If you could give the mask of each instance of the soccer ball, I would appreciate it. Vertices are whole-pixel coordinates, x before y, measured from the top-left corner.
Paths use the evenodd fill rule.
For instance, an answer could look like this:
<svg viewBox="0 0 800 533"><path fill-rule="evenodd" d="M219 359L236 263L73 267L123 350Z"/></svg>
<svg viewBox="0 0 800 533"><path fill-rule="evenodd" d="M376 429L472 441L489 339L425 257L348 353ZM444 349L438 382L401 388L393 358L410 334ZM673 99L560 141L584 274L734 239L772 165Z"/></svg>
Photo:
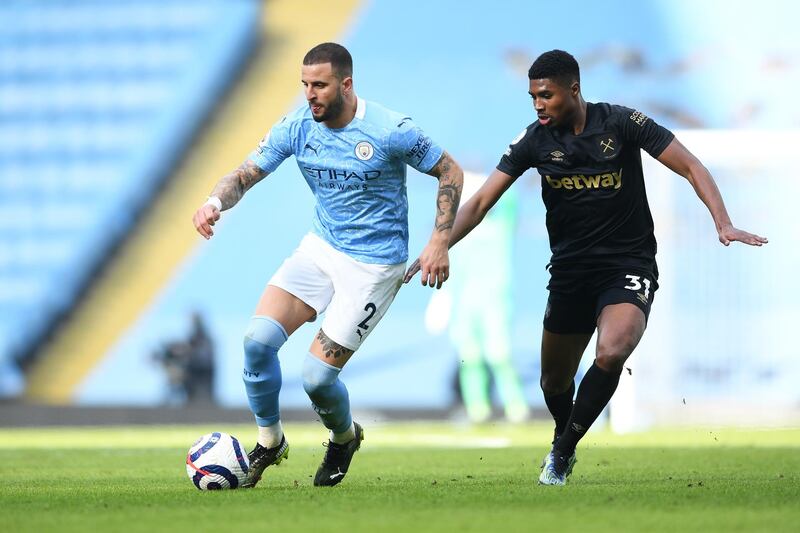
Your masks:
<svg viewBox="0 0 800 533"><path fill-rule="evenodd" d="M186 460L186 470L190 479L199 490L235 489L243 483L249 468L249 461L238 440L234 437L222 432L214 432L201 436L189 449Z"/></svg>

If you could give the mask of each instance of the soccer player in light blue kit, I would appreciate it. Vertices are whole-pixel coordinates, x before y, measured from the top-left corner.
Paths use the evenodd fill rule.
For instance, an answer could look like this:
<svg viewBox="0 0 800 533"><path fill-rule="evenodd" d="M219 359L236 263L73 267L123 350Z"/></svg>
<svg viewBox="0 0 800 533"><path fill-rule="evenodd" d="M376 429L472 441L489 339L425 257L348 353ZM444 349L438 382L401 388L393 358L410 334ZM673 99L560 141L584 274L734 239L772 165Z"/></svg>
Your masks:
<svg viewBox="0 0 800 533"><path fill-rule="evenodd" d="M384 315L402 283L408 252L406 165L439 178L434 231L420 258L423 283L439 289L449 276L448 241L462 191L463 171L450 155L423 133L408 117L357 97L353 87L351 54L336 43L322 43L308 52L302 62L302 82L308 104L281 119L240 167L220 179L207 202L196 211L193 220L196 230L208 240L221 212L234 206L249 188L275 170L286 159L294 154L299 168L316 198L314 225L291 256L280 266L263 292L244 339L245 362L243 375L249 403L258 427L258 445L249 453L250 469L243 487L254 487L267 466L280 463L288 454L288 444L281 428L278 400L282 377L277 351L297 328L328 310L305 358L302 372L304 388L330 435L326 454L315 476L314 486L336 486L347 472L353 456L364 437L363 428L352 420L347 389L339 377L340 371Z"/></svg>

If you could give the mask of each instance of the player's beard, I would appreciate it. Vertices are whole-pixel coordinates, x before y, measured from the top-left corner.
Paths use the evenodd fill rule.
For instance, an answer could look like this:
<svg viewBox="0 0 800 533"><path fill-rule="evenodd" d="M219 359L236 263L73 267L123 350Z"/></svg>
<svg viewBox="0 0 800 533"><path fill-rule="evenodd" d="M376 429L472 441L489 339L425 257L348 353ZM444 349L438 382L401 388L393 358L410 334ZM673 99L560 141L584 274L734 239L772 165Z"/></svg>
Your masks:
<svg viewBox="0 0 800 533"><path fill-rule="evenodd" d="M317 122L323 122L335 119L343 112L345 100L342 91L339 90L335 99L325 106L324 112L319 116L314 116L312 112L313 119Z"/></svg>

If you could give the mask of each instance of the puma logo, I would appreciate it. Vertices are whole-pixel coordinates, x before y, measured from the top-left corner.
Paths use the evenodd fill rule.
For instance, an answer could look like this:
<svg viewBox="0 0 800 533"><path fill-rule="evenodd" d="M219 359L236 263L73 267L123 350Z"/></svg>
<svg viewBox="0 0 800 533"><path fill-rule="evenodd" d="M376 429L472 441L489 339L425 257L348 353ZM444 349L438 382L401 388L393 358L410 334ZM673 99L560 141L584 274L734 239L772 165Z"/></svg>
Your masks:
<svg viewBox="0 0 800 533"><path fill-rule="evenodd" d="M339 477L343 477L345 474L345 472L342 472L338 466L337 468L337 473L332 474L328 477L331 479L335 479Z"/></svg>

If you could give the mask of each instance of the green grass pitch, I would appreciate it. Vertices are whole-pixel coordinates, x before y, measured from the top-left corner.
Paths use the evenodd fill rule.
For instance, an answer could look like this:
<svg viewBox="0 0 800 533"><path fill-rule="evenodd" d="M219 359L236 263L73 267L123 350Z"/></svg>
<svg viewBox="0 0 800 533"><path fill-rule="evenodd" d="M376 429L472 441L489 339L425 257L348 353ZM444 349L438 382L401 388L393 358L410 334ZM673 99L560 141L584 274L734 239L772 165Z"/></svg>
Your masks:
<svg viewBox="0 0 800 533"><path fill-rule="evenodd" d="M444 423L382 424L363 419L366 439L343 484L333 488L313 488L312 476L322 457L325 432L321 425L286 424L286 431L291 447L289 459L279 466L269 468L259 486L251 490L200 492L187 479L184 464L186 451L197 436L212 430L226 431L240 438L249 450L255 438L255 428L242 426L4 429L0 441L0 531L34 531L216 531L333 532L382 531L706 531L797 531L800 523L800 429L764 430L685 429L620 436L593 430L581 444L574 473L566 487L541 487L536 484L541 459L548 449L550 430L543 424L471 428Z"/></svg>

